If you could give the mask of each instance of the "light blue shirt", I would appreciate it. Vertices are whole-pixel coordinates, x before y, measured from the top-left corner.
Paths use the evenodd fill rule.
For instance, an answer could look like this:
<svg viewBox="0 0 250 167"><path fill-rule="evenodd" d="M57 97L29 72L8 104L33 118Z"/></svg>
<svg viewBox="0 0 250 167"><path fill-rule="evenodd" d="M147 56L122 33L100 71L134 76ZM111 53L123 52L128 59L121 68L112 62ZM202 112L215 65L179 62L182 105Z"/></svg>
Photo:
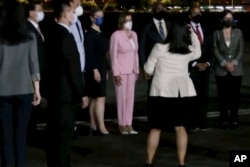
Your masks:
<svg viewBox="0 0 250 167"><path fill-rule="evenodd" d="M84 71L85 65L85 58L84 41L84 35L81 23L77 18L77 22L76 23L71 25L70 28L71 31L74 37L75 41L77 45L78 51L80 56L80 60L82 72ZM79 28L79 29L78 31L77 24Z"/></svg>

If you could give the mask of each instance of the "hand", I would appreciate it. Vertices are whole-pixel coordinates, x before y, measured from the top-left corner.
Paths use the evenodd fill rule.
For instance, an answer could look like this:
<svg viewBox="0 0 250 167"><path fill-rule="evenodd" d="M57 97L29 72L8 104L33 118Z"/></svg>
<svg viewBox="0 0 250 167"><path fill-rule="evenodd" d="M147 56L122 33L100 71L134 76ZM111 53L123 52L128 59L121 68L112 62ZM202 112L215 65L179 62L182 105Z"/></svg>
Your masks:
<svg viewBox="0 0 250 167"><path fill-rule="evenodd" d="M235 69L235 65L231 62L227 62L225 66L225 67L229 72L233 72Z"/></svg>
<svg viewBox="0 0 250 167"><path fill-rule="evenodd" d="M151 76L147 73L144 71L144 76L145 80L150 80L151 78Z"/></svg>
<svg viewBox="0 0 250 167"><path fill-rule="evenodd" d="M101 77L100 73L98 69L94 69L94 78L96 82L100 83L101 81Z"/></svg>
<svg viewBox="0 0 250 167"><path fill-rule="evenodd" d="M197 63L195 67L199 70L197 71L205 71L208 66L207 63Z"/></svg>
<svg viewBox="0 0 250 167"><path fill-rule="evenodd" d="M82 107L81 105L82 109L83 109L87 108L89 104L89 99L86 95L85 97L82 97Z"/></svg>
<svg viewBox="0 0 250 167"><path fill-rule="evenodd" d="M122 80L121 76L114 76L114 81L117 86L120 86L122 84Z"/></svg>
<svg viewBox="0 0 250 167"><path fill-rule="evenodd" d="M41 101L41 96L39 91L37 91L34 93L33 100L32 104L35 106L39 105Z"/></svg>

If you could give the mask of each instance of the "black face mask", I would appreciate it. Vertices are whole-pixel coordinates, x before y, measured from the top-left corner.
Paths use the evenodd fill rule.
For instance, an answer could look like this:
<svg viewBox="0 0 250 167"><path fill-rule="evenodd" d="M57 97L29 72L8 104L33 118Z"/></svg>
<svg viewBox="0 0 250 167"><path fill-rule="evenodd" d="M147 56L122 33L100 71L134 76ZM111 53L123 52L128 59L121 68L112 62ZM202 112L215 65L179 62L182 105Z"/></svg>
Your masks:
<svg viewBox="0 0 250 167"><path fill-rule="evenodd" d="M228 28L233 26L234 24L234 20L224 20L223 23L224 27L227 27Z"/></svg>
<svg viewBox="0 0 250 167"><path fill-rule="evenodd" d="M165 12L163 11L161 11L153 14L155 15L153 17L158 20L162 20L164 18L165 14Z"/></svg>
<svg viewBox="0 0 250 167"><path fill-rule="evenodd" d="M201 20L201 15L196 15L192 17L192 21L197 24L199 24Z"/></svg>

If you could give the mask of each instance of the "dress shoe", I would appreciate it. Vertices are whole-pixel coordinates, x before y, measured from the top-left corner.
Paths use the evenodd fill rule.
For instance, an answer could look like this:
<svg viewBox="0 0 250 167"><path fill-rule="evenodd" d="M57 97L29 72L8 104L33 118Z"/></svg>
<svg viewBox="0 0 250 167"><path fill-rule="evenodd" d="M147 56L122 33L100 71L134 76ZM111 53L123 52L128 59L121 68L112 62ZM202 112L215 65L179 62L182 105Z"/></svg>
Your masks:
<svg viewBox="0 0 250 167"><path fill-rule="evenodd" d="M138 134L138 132L134 130L132 126L127 126L128 132L128 133L133 135Z"/></svg>
<svg viewBox="0 0 250 167"><path fill-rule="evenodd" d="M98 134L98 130L93 128L90 128L90 136L97 136Z"/></svg>
<svg viewBox="0 0 250 167"><path fill-rule="evenodd" d="M237 122L232 122L230 125L230 129L238 129L239 127L239 123Z"/></svg>
<svg viewBox="0 0 250 167"><path fill-rule="evenodd" d="M109 132L105 132L105 133L98 129L97 132L99 137L100 136L109 136L111 134Z"/></svg>
<svg viewBox="0 0 250 167"><path fill-rule="evenodd" d="M119 126L120 133L123 135L129 135L129 131L127 127L125 126Z"/></svg>
<svg viewBox="0 0 250 167"><path fill-rule="evenodd" d="M224 122L221 124L221 128L224 129L228 129L229 127L229 123L228 122Z"/></svg>
<svg viewBox="0 0 250 167"><path fill-rule="evenodd" d="M142 167L153 167L153 165L151 164L147 164L149 163L146 164Z"/></svg>

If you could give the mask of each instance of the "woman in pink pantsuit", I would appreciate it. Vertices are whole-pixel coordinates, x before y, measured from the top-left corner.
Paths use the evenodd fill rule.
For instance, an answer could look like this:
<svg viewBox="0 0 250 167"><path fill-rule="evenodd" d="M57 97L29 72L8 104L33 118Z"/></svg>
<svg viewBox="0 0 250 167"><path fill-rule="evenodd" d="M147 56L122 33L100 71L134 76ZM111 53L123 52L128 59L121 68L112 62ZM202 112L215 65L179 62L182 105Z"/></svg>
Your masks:
<svg viewBox="0 0 250 167"><path fill-rule="evenodd" d="M132 18L131 14L123 14L119 17L118 26L119 30L116 31L111 35L110 52L112 69L116 91L117 105L118 117L118 121L119 127L121 134L136 134L139 133L135 131L132 126L133 113L134 103L134 96L135 84L139 74L138 50L138 46L137 35L132 29Z"/></svg>

